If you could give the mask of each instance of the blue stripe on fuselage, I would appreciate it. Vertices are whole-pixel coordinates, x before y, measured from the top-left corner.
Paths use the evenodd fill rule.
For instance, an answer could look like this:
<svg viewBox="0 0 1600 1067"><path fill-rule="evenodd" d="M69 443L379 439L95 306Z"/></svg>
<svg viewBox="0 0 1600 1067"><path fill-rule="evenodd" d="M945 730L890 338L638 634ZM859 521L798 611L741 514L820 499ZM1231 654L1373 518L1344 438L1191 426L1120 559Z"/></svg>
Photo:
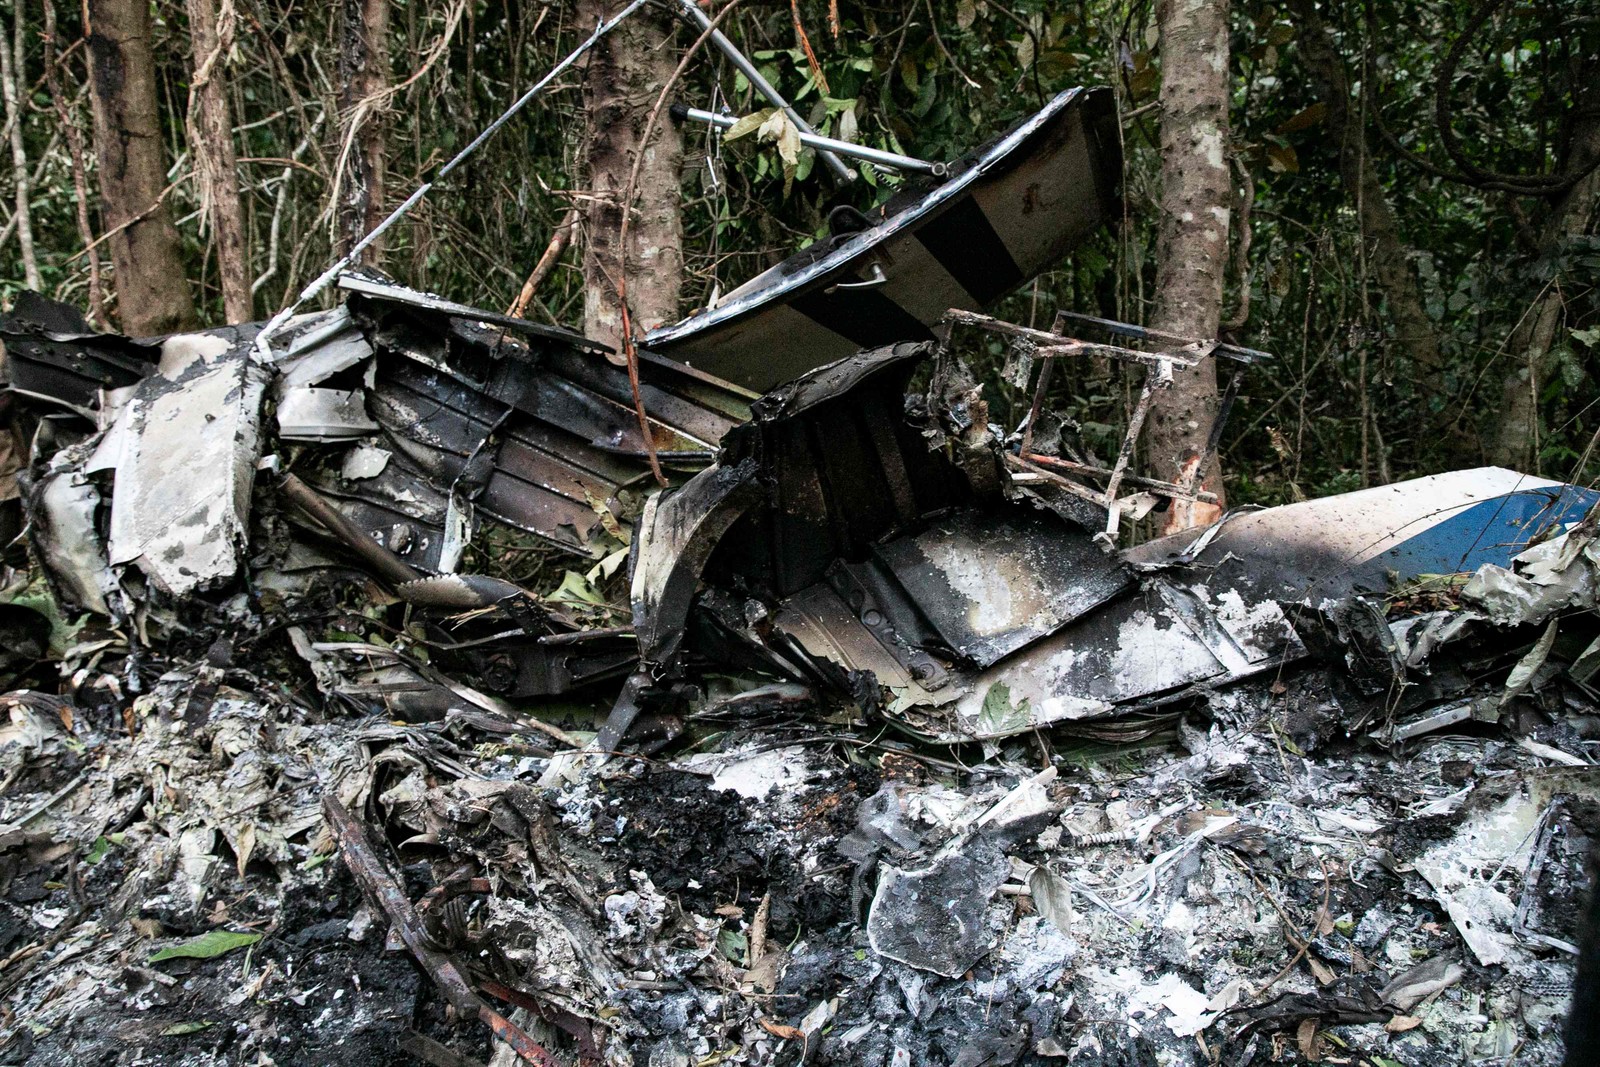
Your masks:
<svg viewBox="0 0 1600 1067"><path fill-rule="evenodd" d="M1581 520L1600 498L1600 492L1570 485L1560 485L1519 491L1481 502L1443 516L1419 532L1373 558L1363 566L1397 572L1402 581L1420 574L1470 572L1489 562L1509 569L1513 557L1525 550L1530 540L1555 525L1557 533Z"/></svg>

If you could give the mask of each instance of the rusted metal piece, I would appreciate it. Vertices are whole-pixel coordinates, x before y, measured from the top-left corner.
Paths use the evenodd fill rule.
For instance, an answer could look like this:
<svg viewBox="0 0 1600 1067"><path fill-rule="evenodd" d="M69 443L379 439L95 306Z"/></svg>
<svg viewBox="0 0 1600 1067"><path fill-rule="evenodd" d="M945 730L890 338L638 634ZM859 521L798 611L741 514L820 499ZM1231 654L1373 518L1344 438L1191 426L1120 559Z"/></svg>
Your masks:
<svg viewBox="0 0 1600 1067"><path fill-rule="evenodd" d="M402 885L390 871L371 842L366 829L334 796L328 795L323 798L323 810L338 843L343 861L369 901L387 915L409 950L459 1016L476 1018L489 1025L495 1036L510 1046L524 1060L539 1067L559 1067L558 1062L541 1046L479 997L451 958L436 947Z"/></svg>
<svg viewBox="0 0 1600 1067"><path fill-rule="evenodd" d="M1169 332L1065 310L1058 310L1055 329L1058 333L1062 331L1067 320L1085 323L1103 329L1112 334L1137 340L1170 342L1185 345L1197 343L1196 339ZM1244 363L1260 362L1274 358L1270 353L1225 343L1217 343L1215 350L1217 355Z"/></svg>
<svg viewBox="0 0 1600 1067"><path fill-rule="evenodd" d="M1107 510L1107 522L1103 537L1115 540L1118 530L1120 511L1116 505L1117 491L1131 459L1156 390L1165 384L1170 384L1170 371L1164 384L1159 372L1153 371L1147 375L1139 396L1129 417L1129 425L1108 479L1102 503Z"/></svg>
<svg viewBox="0 0 1600 1067"><path fill-rule="evenodd" d="M285 473L279 481L278 490L301 512L321 525L341 541L389 585L398 586L423 578L424 574L412 567L378 542L365 530L347 518L292 473Z"/></svg>
<svg viewBox="0 0 1600 1067"><path fill-rule="evenodd" d="M1182 485L1143 477L1124 474L1123 483L1147 490L1156 495L1184 499L1191 498L1214 504L1217 500L1216 494L1206 492L1193 493ZM1070 472L1101 476L1110 475L1110 469L1038 453L1031 453L1024 449L1020 458L1030 467L1044 467Z"/></svg>
<svg viewBox="0 0 1600 1067"><path fill-rule="evenodd" d="M1212 457L1220 446L1221 438L1242 384L1244 369L1240 368L1232 375L1219 403L1218 411L1206 443L1189 473L1184 488L1184 495L1199 500L1211 498L1208 502L1216 502L1213 494L1197 492Z"/></svg>
<svg viewBox="0 0 1600 1067"><path fill-rule="evenodd" d="M1037 356L1042 357L1088 355L1100 355L1157 369L1171 366L1193 367L1210 351L1215 342L1203 341L1186 341L1179 347L1167 351L1154 353L1138 351L1120 346L1081 340L1058 333L1025 327L989 316L953 308L947 314L945 322L971 326L1026 341L1038 346Z"/></svg>
<svg viewBox="0 0 1600 1067"><path fill-rule="evenodd" d="M1096 538L1107 548L1115 542L1123 510L1118 504L1118 493L1125 482L1175 500L1197 500L1199 473L1219 445L1222 429L1241 380L1242 369L1234 374L1226 399L1208 435L1208 443L1196 467L1178 484L1136 478L1127 473L1155 392L1171 385L1175 368L1191 368L1210 355L1225 356L1246 365L1270 357L1265 353L1209 340L1196 340L1139 326L1058 310L1050 332L1026 327L954 307L945 315L944 323L968 325L1035 345L1035 356L1041 360L1040 374L1018 455L1022 466L1075 496L1088 500L1106 511L1105 528ZM1101 355L1145 368L1146 374L1117 456L1109 470L1032 454L1033 432L1043 404L1055 356ZM1082 341L1062 333L1068 321L1084 322L1118 336L1179 346L1162 352L1141 352L1119 346ZM1099 494L1086 494L1080 485L1044 467L1059 466L1107 479Z"/></svg>
<svg viewBox="0 0 1600 1067"><path fill-rule="evenodd" d="M486 1004L482 1004L478 1017L489 1026L494 1036L512 1048L522 1059L539 1067L559 1067L558 1062L544 1049L513 1023L496 1012Z"/></svg>
<svg viewBox="0 0 1600 1067"><path fill-rule="evenodd" d="M487 995L533 1013L572 1036L577 1044L580 1061L584 1063L599 1063L601 1055L593 1028L586 1020L570 1012L540 1000L518 989L490 980L480 982L480 987Z"/></svg>
<svg viewBox="0 0 1600 1067"><path fill-rule="evenodd" d="M1032 444L1037 423L1052 375L1055 361L1055 355L1044 355L1041 359L1041 365L1038 382L1034 394L1019 451L1024 458L1032 454Z"/></svg>
<svg viewBox="0 0 1600 1067"><path fill-rule="evenodd" d="M1006 459L1008 465L1028 474L1032 474L1082 500L1099 508L1103 507L1103 494L1079 482L1061 475L1023 457L1007 454Z"/></svg>

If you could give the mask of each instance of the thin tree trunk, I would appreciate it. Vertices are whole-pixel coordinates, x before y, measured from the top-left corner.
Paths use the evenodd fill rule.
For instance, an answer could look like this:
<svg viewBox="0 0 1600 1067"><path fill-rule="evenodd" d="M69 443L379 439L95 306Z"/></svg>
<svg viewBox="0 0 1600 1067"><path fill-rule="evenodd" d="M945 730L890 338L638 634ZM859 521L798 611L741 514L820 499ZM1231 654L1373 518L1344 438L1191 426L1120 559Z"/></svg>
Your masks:
<svg viewBox="0 0 1600 1067"><path fill-rule="evenodd" d="M149 18L149 5L143 0L89 0L88 54L103 221L108 233L118 307L123 329L134 336L152 336L191 328L198 322L186 278L179 237L163 195L166 185Z"/></svg>
<svg viewBox="0 0 1600 1067"><path fill-rule="evenodd" d="M226 320L232 324L250 320L252 309L249 270L233 140L231 110L224 71L227 56L232 47L235 19L232 0L222 0L220 15L212 0L187 0L194 68L190 89L189 144L202 180L202 198L215 246Z"/></svg>
<svg viewBox="0 0 1600 1067"><path fill-rule="evenodd" d="M342 255L384 218L386 134L384 91L389 87L390 71L387 41L389 26L389 0L343 0L339 60L339 167L336 226L338 254ZM375 264L381 255L381 242L376 242L363 253L363 262Z"/></svg>
<svg viewBox="0 0 1600 1067"><path fill-rule="evenodd" d="M1559 276L1550 283L1510 337L1506 348L1518 357L1519 366L1502 381L1503 402L1496 414L1497 425L1490 451L1491 461L1501 466L1539 474L1540 395L1550 371L1548 357L1565 322L1567 295L1562 288L1563 279ZM1600 217L1600 168L1589 172L1553 204L1541 231L1541 254L1555 254L1568 239L1591 231ZM1564 169L1568 174L1592 164L1600 155L1600 88L1591 80L1580 93L1574 108L1575 120Z"/></svg>
<svg viewBox="0 0 1600 1067"><path fill-rule="evenodd" d="M1156 296L1152 327L1200 339L1215 338L1220 323L1233 193L1226 154L1230 77L1227 0L1162 0L1158 7L1162 72L1161 105L1162 196ZM1171 389L1156 392L1146 428L1147 458L1153 477L1183 484L1199 463L1219 407L1215 362L1210 357L1191 370L1176 370ZM1199 487L1218 496L1218 504L1172 502L1165 533L1212 522L1224 503L1219 461L1213 454L1199 480Z"/></svg>
<svg viewBox="0 0 1600 1067"><path fill-rule="evenodd" d="M81 131L69 109L56 68L58 45L54 0L44 0L45 51L44 56L47 86L56 115L67 144L71 161L76 217L80 237L87 250L88 292L88 320L97 325L103 324L105 315L100 266L99 250L94 247L94 233L90 217L86 160Z"/></svg>
<svg viewBox="0 0 1600 1067"><path fill-rule="evenodd" d="M677 319L683 277L682 231L680 195L681 139L673 123L659 122L647 144L641 144L645 123L659 93L676 66L676 54L669 46L672 24L668 16L646 6L609 34L591 53L585 78L587 121L587 159L591 200L587 209L583 263L585 282L585 332L593 338L617 345L622 328L616 281L624 270L632 322L637 333ZM644 153L625 258L618 244L622 218L621 199L636 157ZM578 25L590 28L618 6L613 0L579 0Z"/></svg>
<svg viewBox="0 0 1600 1067"><path fill-rule="evenodd" d="M1297 47L1318 98L1327 109L1324 121L1329 138L1339 146L1341 178L1349 201L1357 209L1363 240L1370 245L1370 261L1385 299L1401 354L1411 360L1429 397L1445 397L1445 362L1415 274L1409 262L1408 249L1400 235L1398 221L1372 166L1371 147L1364 128L1350 117L1350 86L1344 62L1334 45L1313 0L1290 0L1289 6L1299 27Z"/></svg>
<svg viewBox="0 0 1600 1067"><path fill-rule="evenodd" d="M15 0L13 37L10 42L0 41L0 79L3 89L12 161L16 217L16 228L27 287L36 291L42 289L42 281L38 266L31 221L30 192L31 188L23 133L25 100L24 0Z"/></svg>

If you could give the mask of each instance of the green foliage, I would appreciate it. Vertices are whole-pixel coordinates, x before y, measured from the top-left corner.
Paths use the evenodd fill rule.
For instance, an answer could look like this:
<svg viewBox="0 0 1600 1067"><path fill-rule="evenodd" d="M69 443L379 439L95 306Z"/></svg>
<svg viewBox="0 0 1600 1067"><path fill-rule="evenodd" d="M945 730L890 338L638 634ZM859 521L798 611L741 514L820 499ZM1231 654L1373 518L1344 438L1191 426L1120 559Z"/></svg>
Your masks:
<svg viewBox="0 0 1600 1067"><path fill-rule="evenodd" d="M236 950L253 945L262 939L262 934L219 930L212 930L198 936L161 949L151 955L148 962L155 963L177 958L212 959Z"/></svg>
<svg viewBox="0 0 1600 1067"><path fill-rule="evenodd" d="M1434 115L1438 81L1446 75L1450 125L1474 167L1518 176L1552 173L1570 147L1578 91L1600 78L1600 27L1580 0L1504 6L1468 42L1453 73L1443 63L1477 5L1466 0L1376 0L1370 5L1321 5L1355 91L1348 106L1365 120L1382 195L1393 207L1447 364L1440 388L1423 388L1413 353L1398 341L1367 241L1339 174L1339 149L1303 65L1299 27L1284 6L1254 0L1234 5L1232 151L1255 191L1248 270L1228 270L1228 315L1248 292L1251 313L1232 338L1280 357L1251 371L1223 447L1234 501L1272 502L1477 462L1503 411L1502 382L1530 359L1512 340L1542 294L1559 290L1561 311L1548 352L1534 355L1544 472L1586 481L1600 471L1589 442L1597 430L1600 247L1591 229L1552 244L1541 231L1554 202L1443 178L1406 158L1382 136L1452 172ZM1002 132L1064 87L1113 85L1125 115L1127 221L995 309L1013 320L1048 325L1056 307L1142 322L1155 299L1161 60L1152 1L840 0L836 34L824 0L801 0L797 20L787 4L741 6L723 26L821 133L927 159L953 160ZM241 31L228 63L258 316L272 313L331 258L326 204L337 167L337 5L240 0ZM685 311L729 290L825 232L825 213L838 202L869 208L905 187L899 176L862 166L861 180L843 191L726 60L709 48L693 60L674 98L747 117L733 136L684 128ZM585 180L577 157L584 121L579 77L569 73L559 89L514 119L474 161L440 185L388 242L383 267L401 280L488 307L507 305ZM532 4L474 0L435 64L422 69L444 30L450 5L394 4L390 50L396 79L418 76L387 105L389 201L393 205L585 34L571 2ZM30 203L43 280L52 294L82 304L88 283L69 158L50 94L41 82L30 98L22 136L34 178ZM177 180L170 198L204 310L216 322L221 303L183 142L190 60L183 4L160 0L153 7L165 150ZM1084 448L1103 458L1119 434L1137 382L1118 367L1085 363L1058 371L1049 401ZM1006 353L961 341L984 381L995 422L1015 427L1030 398L1000 377ZM575 250L547 283L529 314L571 325L582 319L583 284ZM91 134L81 47L61 63L64 103L87 144ZM8 304L23 276L14 234L0 248L0 300ZM43 73L43 38L25 33L24 80L32 88ZM60 52L83 33L78 7L58 3ZM101 234L92 150L85 175L93 233ZM11 168L0 164L0 200L13 204ZM679 28L672 47L685 48L697 35Z"/></svg>

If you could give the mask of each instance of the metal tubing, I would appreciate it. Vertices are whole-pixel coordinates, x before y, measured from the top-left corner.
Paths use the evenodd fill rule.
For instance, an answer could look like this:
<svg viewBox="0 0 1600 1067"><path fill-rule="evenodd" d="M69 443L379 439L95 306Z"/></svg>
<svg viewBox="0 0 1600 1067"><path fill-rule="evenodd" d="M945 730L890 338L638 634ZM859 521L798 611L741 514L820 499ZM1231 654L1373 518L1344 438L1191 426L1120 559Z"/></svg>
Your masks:
<svg viewBox="0 0 1600 1067"><path fill-rule="evenodd" d="M830 138L807 131L802 127L799 136L801 143L817 150L821 154L835 153L860 159L877 165L904 171L930 174L940 178L949 172L944 163L932 163L914 158ZM674 113L691 120L706 123L721 129L731 128L738 121L734 116L720 115L700 108L674 108Z"/></svg>
<svg viewBox="0 0 1600 1067"><path fill-rule="evenodd" d="M340 512L292 473L284 473L278 484L279 491L301 512L319 523L344 543L376 572L389 585L396 587L423 577L423 573L415 569Z"/></svg>
<svg viewBox="0 0 1600 1067"><path fill-rule="evenodd" d="M1196 344L1201 342L1180 335L1136 325L1058 309L1056 323L1053 328L1056 333L1064 333L1064 320L1068 319L1097 325L1113 334L1141 340L1153 340L1183 344ZM1215 353L1244 362L1264 361L1274 359L1271 353L1219 342L1215 346Z"/></svg>
<svg viewBox="0 0 1600 1067"><path fill-rule="evenodd" d="M776 107L781 108L794 123L802 135L816 136L815 131L759 72L726 35L713 27L711 18L692 0L680 0L681 9L703 30L710 30L710 39L748 80L754 88ZM847 184L857 176L834 152L818 148L819 153L840 184Z"/></svg>

